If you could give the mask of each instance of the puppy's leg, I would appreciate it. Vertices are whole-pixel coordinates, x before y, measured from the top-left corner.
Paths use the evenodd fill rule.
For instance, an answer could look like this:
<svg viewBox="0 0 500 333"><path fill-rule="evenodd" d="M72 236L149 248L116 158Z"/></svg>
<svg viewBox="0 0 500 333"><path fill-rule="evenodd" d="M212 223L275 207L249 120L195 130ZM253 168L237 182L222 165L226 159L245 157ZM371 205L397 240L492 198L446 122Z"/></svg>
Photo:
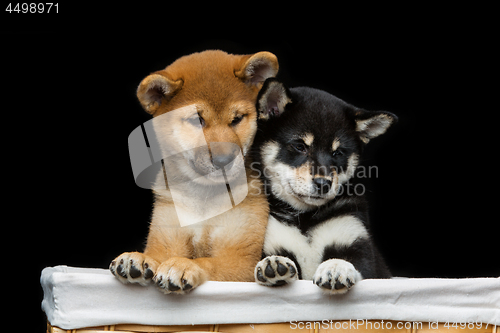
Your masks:
<svg viewBox="0 0 500 333"><path fill-rule="evenodd" d="M365 278L390 278L390 273L378 252L369 238L364 239L360 239L348 246L332 246L326 248L322 263L318 267L314 275L313 280L321 289L331 294L341 294L346 292L356 283Z"/></svg>
<svg viewBox="0 0 500 333"><path fill-rule="evenodd" d="M227 238L219 241L215 240L212 245L213 249L209 256L192 259L176 256L163 261L158 268L154 280L158 287L165 293L173 293L182 294L195 288L207 280L224 281L253 281L253 270L259 258L259 255L262 251L262 236L259 241L255 240L247 229L239 230L242 234L237 239ZM248 239L243 239L246 235Z"/></svg>
<svg viewBox="0 0 500 333"><path fill-rule="evenodd" d="M370 276L370 271L373 265L369 265L370 262L371 244L369 239L360 239L348 246L335 246L327 247L324 251L323 261L318 267L313 277L313 282L317 285L324 291L330 294L341 294L345 293L353 286L362 279Z"/></svg>
<svg viewBox="0 0 500 333"><path fill-rule="evenodd" d="M243 246L246 248L236 247L228 247L218 251L218 254L212 257L197 258L193 260L200 268L207 272L210 280L221 281L245 281L249 282L254 281L253 271L258 260L258 255L254 255L262 250L260 246Z"/></svg>
<svg viewBox="0 0 500 333"><path fill-rule="evenodd" d="M223 281L253 281L253 270L259 258L259 254L262 250L262 241L258 242L240 239L231 245L227 244L216 246L211 257L203 257L192 259L181 257L173 257L168 259L160 264L154 277L154 281L163 293L172 293L183 294L195 288L208 280ZM254 238L242 229L243 234L242 239L245 234L251 239Z"/></svg>
<svg viewBox="0 0 500 333"><path fill-rule="evenodd" d="M209 273L209 279L221 281L255 281L254 276L254 270L261 257L264 238L268 217L268 207L265 197L256 195L255 196L249 195L247 198L239 207L232 210L220 217L219 223L221 223L220 229L213 232L212 237L212 248L210 257L198 258L194 260L197 264Z"/></svg>
<svg viewBox="0 0 500 333"><path fill-rule="evenodd" d="M138 283L145 286L152 281L160 264L173 256L192 257L193 253L189 230L185 229L179 227L176 218L175 208L168 201L156 200L146 246L144 253L134 252L125 252L112 261L109 268L113 275L119 280L124 283Z"/></svg>
<svg viewBox="0 0 500 333"><path fill-rule="evenodd" d="M187 259L190 257L184 255L169 258L161 264L154 279L158 286L166 293L184 293L195 288L206 280L225 281L254 281L254 267L260 259L268 217L268 209L267 202L264 196L260 195L248 195L246 199L235 208L207 221L207 225L211 225L210 236L196 244L196 252L195 259ZM203 248L207 250L200 251Z"/></svg>
<svg viewBox="0 0 500 333"><path fill-rule="evenodd" d="M248 195L244 201L234 208L205 222L206 226L210 226L210 236L203 241L193 244L193 229L188 227L180 228L176 216L176 212L172 202L157 197L156 201L144 256L151 258L158 263L153 280L164 293L184 293L193 289L207 280L226 281L254 281L253 272L262 252L262 248L268 217L268 207L266 199L262 192L257 191ZM255 185L252 190L259 187Z"/></svg>

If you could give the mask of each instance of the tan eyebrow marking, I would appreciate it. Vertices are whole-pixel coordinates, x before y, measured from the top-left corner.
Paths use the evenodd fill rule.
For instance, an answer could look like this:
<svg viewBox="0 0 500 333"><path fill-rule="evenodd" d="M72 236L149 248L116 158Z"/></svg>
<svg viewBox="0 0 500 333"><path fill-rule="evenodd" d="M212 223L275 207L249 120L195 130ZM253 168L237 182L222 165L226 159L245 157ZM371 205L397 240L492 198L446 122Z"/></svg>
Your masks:
<svg viewBox="0 0 500 333"><path fill-rule="evenodd" d="M334 151L338 149L340 145L340 142L338 138L335 138L335 139L332 144L332 150Z"/></svg>
<svg viewBox="0 0 500 333"><path fill-rule="evenodd" d="M301 137L305 144L309 146L311 146L311 144L312 144L314 140L314 136L310 133L307 133L305 134Z"/></svg>

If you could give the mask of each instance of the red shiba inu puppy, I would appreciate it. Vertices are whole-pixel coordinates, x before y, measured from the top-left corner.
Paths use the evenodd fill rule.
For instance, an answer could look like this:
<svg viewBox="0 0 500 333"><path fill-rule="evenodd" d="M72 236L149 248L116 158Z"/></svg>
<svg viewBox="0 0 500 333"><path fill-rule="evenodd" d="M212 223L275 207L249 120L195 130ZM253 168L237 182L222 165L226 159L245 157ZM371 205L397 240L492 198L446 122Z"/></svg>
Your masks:
<svg viewBox="0 0 500 333"><path fill-rule="evenodd" d="M125 252L110 263L110 271L123 283L137 283L145 285L153 281L163 293L186 293L208 280L229 281L254 281L253 272L256 263L260 260L268 216L268 204L257 177L252 177L246 156L256 134L257 124L256 97L265 80L278 74L277 57L267 51L249 55L234 55L219 51L205 51L180 58L164 69L147 76L140 84L137 90L137 96L144 109L153 116L154 131L164 158L162 163L163 171L158 173L157 182L164 186L154 186L155 202L145 252ZM217 212L218 204L231 195L230 208L221 213ZM184 212L189 216L198 214L198 223L183 223ZM173 191L181 183L190 185L183 187L182 191ZM237 191L242 186L246 191Z"/></svg>

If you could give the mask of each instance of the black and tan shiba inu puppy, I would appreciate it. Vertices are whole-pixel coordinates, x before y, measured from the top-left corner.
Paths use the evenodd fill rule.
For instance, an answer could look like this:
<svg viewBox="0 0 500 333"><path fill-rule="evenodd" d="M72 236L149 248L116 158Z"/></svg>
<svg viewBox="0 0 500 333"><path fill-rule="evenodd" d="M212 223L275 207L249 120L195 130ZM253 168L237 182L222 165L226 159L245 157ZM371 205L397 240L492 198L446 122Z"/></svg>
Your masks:
<svg viewBox="0 0 500 333"><path fill-rule="evenodd" d="M276 57L267 51L249 55L234 55L219 51L205 51L180 58L166 68L147 76L138 87L137 96L144 109L153 116L149 129L144 125L145 131L151 130L156 136L158 150L153 149L153 140L143 154L147 160L157 152L157 160L162 159L154 186L155 202L145 252L126 252L114 259L110 265L111 272L122 282L146 285L153 280L163 293L186 293L207 280L230 281L253 281L253 269L260 259L268 214L268 204L264 194L254 190L260 187L245 169L247 162L245 156L252 144L257 127L256 97L265 79L277 75L278 63Z"/></svg>
<svg viewBox="0 0 500 333"><path fill-rule="evenodd" d="M254 163L260 170L270 205L270 214L263 251L263 258L255 268L255 278L258 283L270 286L282 285L297 279L310 279L324 290L332 294L344 293L362 278L390 278L390 273L370 237L368 229L368 213L365 198L345 189L355 184L355 172L364 146L372 139L382 134L397 120L396 116L388 112L369 112L351 105L326 92L306 87L288 89L275 79L268 79L259 94L257 104L259 115L259 130L254 143Z"/></svg>

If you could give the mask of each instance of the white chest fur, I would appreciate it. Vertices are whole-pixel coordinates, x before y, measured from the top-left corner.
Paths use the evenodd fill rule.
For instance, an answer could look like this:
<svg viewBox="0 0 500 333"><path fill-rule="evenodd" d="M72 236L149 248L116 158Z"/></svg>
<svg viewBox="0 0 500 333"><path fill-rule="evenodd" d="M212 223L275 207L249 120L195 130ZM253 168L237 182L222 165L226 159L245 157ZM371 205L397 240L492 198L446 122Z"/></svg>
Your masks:
<svg viewBox="0 0 500 333"><path fill-rule="evenodd" d="M351 216L343 216L331 219L323 222L311 230L305 235L301 233L299 229L293 226L288 226L276 220L274 217L270 216L267 228L264 246L264 252L266 255L271 254L275 254L280 248L291 252L295 255L302 272L302 279L312 279L317 268L321 263L325 247L333 245L339 245L348 246L358 239L369 237L368 233L362 222L355 217Z"/></svg>

